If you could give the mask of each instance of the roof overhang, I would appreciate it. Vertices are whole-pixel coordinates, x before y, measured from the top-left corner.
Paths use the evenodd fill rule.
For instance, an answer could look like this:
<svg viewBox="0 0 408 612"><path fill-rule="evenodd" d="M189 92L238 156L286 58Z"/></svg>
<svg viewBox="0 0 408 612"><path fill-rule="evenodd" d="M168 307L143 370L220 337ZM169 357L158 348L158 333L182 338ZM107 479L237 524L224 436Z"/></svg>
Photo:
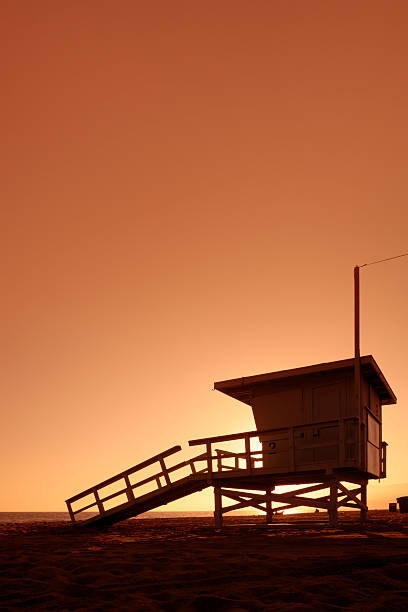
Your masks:
<svg viewBox="0 0 408 612"><path fill-rule="evenodd" d="M325 363L251 376L215 382L214 389L218 390L232 397L250 405L252 393L256 390L266 386L270 389L275 384L280 386L283 383L293 384L297 377L309 378L313 378L325 373L354 371L355 358L343 360ZM366 379L368 383L374 387L378 394L382 404L395 404L397 401L396 397L372 355L367 355L360 358L361 375Z"/></svg>

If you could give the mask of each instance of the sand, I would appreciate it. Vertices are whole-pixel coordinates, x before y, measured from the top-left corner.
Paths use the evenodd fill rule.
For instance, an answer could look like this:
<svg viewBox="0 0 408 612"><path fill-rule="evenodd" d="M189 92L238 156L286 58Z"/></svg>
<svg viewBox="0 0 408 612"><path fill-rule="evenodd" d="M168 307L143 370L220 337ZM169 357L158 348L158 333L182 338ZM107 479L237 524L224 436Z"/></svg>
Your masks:
<svg viewBox="0 0 408 612"><path fill-rule="evenodd" d="M280 517L281 524L265 527L260 518L226 517L224 530L215 532L210 518L128 520L103 532L78 530L65 523L9 523L0 525L0 610L87 610L180 611L338 610L408 611L408 515L369 512L369 520L363 529L357 521L357 513L340 513L344 525L333 530L317 522L323 515L301 515L310 522L299 524L299 516Z"/></svg>

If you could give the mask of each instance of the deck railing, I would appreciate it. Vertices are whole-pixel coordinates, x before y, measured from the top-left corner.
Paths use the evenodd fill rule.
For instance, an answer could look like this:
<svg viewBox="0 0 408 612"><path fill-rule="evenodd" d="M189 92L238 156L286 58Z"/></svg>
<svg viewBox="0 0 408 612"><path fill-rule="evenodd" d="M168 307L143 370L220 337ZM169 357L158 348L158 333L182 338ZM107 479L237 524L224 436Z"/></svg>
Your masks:
<svg viewBox="0 0 408 612"><path fill-rule="evenodd" d="M310 423L287 428L279 428L264 430L257 430L213 437L197 439L189 441L189 446L205 445L206 449L205 456L207 460L207 473L211 475L216 472L244 469L249 472L265 467L265 460L270 455L288 454L286 467L287 471L296 471L301 463L296 457L296 451L313 450L337 446L338 451L335 463L339 466L344 466L345 460L345 423L358 423L359 419L355 417L346 417L333 420ZM338 427L337 438L324 442L315 441L308 443L297 437L297 433L309 433L323 427L332 427ZM251 450L251 443L252 439L271 440L277 436L280 442L287 441L287 449L281 450L277 449L266 450L265 445L261 449ZM240 441L244 443L244 450L240 452L234 452L223 449L214 449L212 445L233 441ZM358 427L355 428L355 439L350 442L356 444L355 455L355 462L358 458ZM226 464L222 459L233 459L233 465ZM240 468L240 459L244 459L244 467ZM214 469L214 460L216 460L216 469Z"/></svg>

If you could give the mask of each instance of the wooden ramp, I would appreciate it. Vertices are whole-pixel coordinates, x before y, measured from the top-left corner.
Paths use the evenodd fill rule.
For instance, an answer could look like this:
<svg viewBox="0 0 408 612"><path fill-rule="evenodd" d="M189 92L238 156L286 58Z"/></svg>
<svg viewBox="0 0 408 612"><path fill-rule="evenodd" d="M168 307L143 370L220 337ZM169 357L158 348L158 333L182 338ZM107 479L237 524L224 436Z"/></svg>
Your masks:
<svg viewBox="0 0 408 612"><path fill-rule="evenodd" d="M103 527L143 513L159 507L203 489L210 485L206 475L207 469L197 469L196 463L205 459L203 454L187 461L180 462L170 467L166 465L165 459L181 450L181 446L175 446L98 484L70 498L66 502L71 521L79 525L93 525ZM149 467L153 467L154 474L138 480L137 476ZM85 520L78 520L80 514L87 511L99 513L97 515ZM181 470L185 473L187 469L190 473L180 476ZM140 491L151 489L147 492L136 494Z"/></svg>
<svg viewBox="0 0 408 612"><path fill-rule="evenodd" d="M337 508L342 506L360 509L363 516L367 510L366 499L367 476L354 470L344 470L335 458L331 466L326 463L309 465L297 460L298 451L310 447L309 441L296 437L295 427L275 430L254 431L189 441L190 446L203 445L205 452L171 466L165 462L181 450L181 446L175 446L104 481L66 500L67 507L73 524L104 527L159 507L211 486L214 487L216 527L222 525L222 515L227 512L252 507L265 512L269 521L273 513L302 506L328 511L333 523L337 518ZM281 452L287 462L282 465L270 465L270 455L275 457L280 451L260 449L260 440L270 434L288 437L288 451ZM213 446L231 442L239 443L242 453ZM280 493L274 492L275 486L294 484L296 491ZM81 520L81 514L87 511L98 513L87 520ZM234 502L227 507L222 507L222 496ZM345 481L358 488L348 489L340 481ZM319 442L319 447L333 445L331 442ZM298 485L312 485L300 489ZM272 502L280 504L272 508ZM322 494L326 488L330 492ZM259 448L254 449L252 443Z"/></svg>
<svg viewBox="0 0 408 612"><path fill-rule="evenodd" d="M171 485L163 487L152 493L137 498L133 501L122 504L91 518L78 524L91 526L106 527L120 521L130 518L159 507L186 496L201 490L209 486L205 479L196 480L189 477Z"/></svg>

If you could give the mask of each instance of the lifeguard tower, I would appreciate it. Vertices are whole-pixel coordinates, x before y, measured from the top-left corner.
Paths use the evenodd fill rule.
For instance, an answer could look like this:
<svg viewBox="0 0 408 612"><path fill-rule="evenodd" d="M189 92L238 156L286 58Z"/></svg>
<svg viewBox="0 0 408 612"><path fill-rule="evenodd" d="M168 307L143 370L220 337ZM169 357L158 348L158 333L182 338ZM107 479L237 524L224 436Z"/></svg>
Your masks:
<svg viewBox="0 0 408 612"><path fill-rule="evenodd" d="M382 439L382 406L397 403L394 394L373 357L369 355L358 359L359 393L355 393L355 358L217 382L214 388L252 407L256 430L189 441L190 446L204 445L205 450L192 458L170 466L165 462L182 448L175 446L66 500L72 521L76 522L77 515L87 510L96 511L96 515L79 523L105 526L132 517L208 487L214 487L215 505L215 527L221 528L223 515L229 511L253 507L266 513L266 522L272 522L274 513L299 507L305 507L328 511L329 523L335 526L339 507L359 509L364 520L367 510L366 486L369 479L377 479L386 477L386 443ZM241 448L229 451L224 446L232 442ZM143 478L143 470L153 468L154 473ZM291 490L277 493L276 488L283 485ZM223 507L223 499L229 499L229 505Z"/></svg>
<svg viewBox="0 0 408 612"><path fill-rule="evenodd" d="M359 338L359 266L354 269L355 288L355 358L216 382L215 389L252 407L256 430L189 441L190 446L205 446L204 452L171 466L166 461L182 448L174 446L66 500L71 520L76 524L78 515L87 510L94 511L96 515L79 522L102 527L142 513L208 487L214 487L215 508L214 512L215 526L221 528L224 513L252 507L265 512L267 522L272 522L274 513L301 507L328 511L329 524L336 525L339 507L359 509L363 521L367 511L367 481L386 477L386 443L382 438L382 405L396 404L396 398L372 355L360 357ZM276 488L283 485L289 490L277 492ZM223 507L223 499L229 499L229 505ZM232 442L234 449L224 447ZM148 467L150 474L143 473Z"/></svg>

